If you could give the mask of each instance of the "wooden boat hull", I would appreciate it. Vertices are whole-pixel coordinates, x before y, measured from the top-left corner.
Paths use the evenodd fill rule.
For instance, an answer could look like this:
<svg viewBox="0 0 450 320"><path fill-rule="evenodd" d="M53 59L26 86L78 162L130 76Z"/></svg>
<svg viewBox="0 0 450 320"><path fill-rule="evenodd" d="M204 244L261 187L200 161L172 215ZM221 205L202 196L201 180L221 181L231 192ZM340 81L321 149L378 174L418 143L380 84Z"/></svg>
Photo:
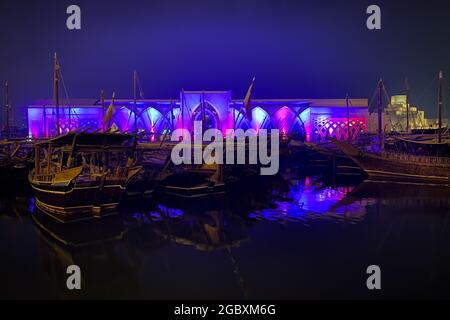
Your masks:
<svg viewBox="0 0 450 320"><path fill-rule="evenodd" d="M77 185L72 183L67 186L63 186L47 185L30 181L35 197L35 206L42 211L57 220L64 223L96 218L117 213L116 209L125 190L123 186L119 184L107 184L101 187L100 184L86 185Z"/></svg>
<svg viewBox="0 0 450 320"><path fill-rule="evenodd" d="M390 158L386 156L362 152L350 145L335 141L336 145L349 157L363 169L371 179L391 180L410 182L424 182L450 185L450 168L449 164L442 163L438 162L414 161L412 157L407 156L395 158Z"/></svg>
<svg viewBox="0 0 450 320"><path fill-rule="evenodd" d="M392 179L404 181L412 181L410 182L424 181L434 183L442 183L446 184L450 183L450 173L449 169L438 165L433 165L421 163L416 163L400 162L373 155L364 154L355 158L354 161L360 165L364 170L368 174L369 178L384 179Z"/></svg>

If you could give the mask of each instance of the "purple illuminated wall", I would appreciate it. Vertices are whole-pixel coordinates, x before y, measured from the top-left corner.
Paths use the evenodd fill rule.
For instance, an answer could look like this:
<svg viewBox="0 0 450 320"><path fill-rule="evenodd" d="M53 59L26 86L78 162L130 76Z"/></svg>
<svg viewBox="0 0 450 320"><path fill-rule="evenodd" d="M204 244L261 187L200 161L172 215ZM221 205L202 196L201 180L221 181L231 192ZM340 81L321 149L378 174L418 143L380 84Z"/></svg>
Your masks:
<svg viewBox="0 0 450 320"><path fill-rule="evenodd" d="M93 131L101 128L102 120L102 110L97 107L71 107L65 106L59 108L60 118L60 133L63 134L75 129L84 129L89 131ZM56 112L56 108L52 106L30 106L28 109L28 120L29 136L35 138L42 138L55 136L57 132L56 127L57 121Z"/></svg>
<svg viewBox="0 0 450 320"><path fill-rule="evenodd" d="M150 141L155 141L160 139L162 135L174 129L184 128L192 131L194 120L201 120L205 110L205 118L208 122L208 126L218 128L225 136L227 129L240 128L245 129L252 128L258 131L262 129L279 129L281 136L287 137L291 136L302 137L308 141L322 141L332 137L345 140L347 136L347 110L344 105L344 99L332 100L254 100L251 121L245 117L242 101L231 100L231 92L227 91L211 92L185 91L180 94L180 100L171 102L167 100L142 100L137 103L137 125L135 119L133 102L128 100L116 101L114 114L110 124L122 132L138 131L148 133ZM60 129L62 134L76 129L91 131L102 129L104 112L98 101L91 104L80 106L75 105L60 107ZM28 107L28 114L29 136L35 138L51 137L56 135L56 110L53 106L36 104ZM366 130L367 113L367 100L355 100L349 109L350 121L350 135L353 139ZM107 100L106 107L111 102Z"/></svg>

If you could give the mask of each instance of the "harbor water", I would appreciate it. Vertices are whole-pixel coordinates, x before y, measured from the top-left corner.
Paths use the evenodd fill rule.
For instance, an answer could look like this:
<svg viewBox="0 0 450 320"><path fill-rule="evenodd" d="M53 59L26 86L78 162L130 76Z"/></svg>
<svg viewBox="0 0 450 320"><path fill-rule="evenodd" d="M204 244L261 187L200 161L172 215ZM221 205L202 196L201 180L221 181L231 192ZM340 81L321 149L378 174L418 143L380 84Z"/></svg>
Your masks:
<svg viewBox="0 0 450 320"><path fill-rule="evenodd" d="M319 177L279 177L266 182L251 181L233 189L226 196L207 200L179 200L158 198L122 205L120 214L91 222L63 225L41 214L35 207L32 196L3 196L0 200L0 298L75 299L104 299L108 298L145 299L334 299L449 298L450 268L450 189L446 187L362 181L348 183L329 182ZM66 288L67 268L70 264L81 267L82 289L71 291ZM375 264L381 269L381 290L370 291L367 287L367 268Z"/></svg>

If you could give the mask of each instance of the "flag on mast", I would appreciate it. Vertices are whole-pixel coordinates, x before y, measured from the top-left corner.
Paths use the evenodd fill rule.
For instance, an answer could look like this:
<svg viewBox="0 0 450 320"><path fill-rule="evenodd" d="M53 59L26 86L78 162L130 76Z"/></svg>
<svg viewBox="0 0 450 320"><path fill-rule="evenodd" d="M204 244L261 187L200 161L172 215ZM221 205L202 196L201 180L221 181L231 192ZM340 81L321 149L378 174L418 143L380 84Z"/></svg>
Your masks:
<svg viewBox="0 0 450 320"><path fill-rule="evenodd" d="M111 123L114 113L114 108L115 92L113 92L111 103L107 110L103 119L103 125L108 124L107 129L110 129L111 125Z"/></svg>
<svg viewBox="0 0 450 320"><path fill-rule="evenodd" d="M254 84L256 77L253 77L252 82L250 86L244 99L244 106L246 113L246 117L250 120L248 121L252 121L252 113L251 100L251 96Z"/></svg>

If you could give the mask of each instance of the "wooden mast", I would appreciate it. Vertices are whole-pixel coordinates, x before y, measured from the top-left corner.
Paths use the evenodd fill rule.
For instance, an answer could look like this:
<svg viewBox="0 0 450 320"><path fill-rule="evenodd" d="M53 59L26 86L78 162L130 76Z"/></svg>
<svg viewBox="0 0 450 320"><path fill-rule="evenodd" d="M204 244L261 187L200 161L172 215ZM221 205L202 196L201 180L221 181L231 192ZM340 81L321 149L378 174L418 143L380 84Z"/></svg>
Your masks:
<svg viewBox="0 0 450 320"><path fill-rule="evenodd" d="M202 121L202 134L204 133L205 129L205 106L204 91L202 91L201 100L201 105L202 119L201 117Z"/></svg>
<svg viewBox="0 0 450 320"><path fill-rule="evenodd" d="M171 121L171 130L173 133L174 129L174 120L173 105L173 101L171 97L170 99L170 105Z"/></svg>
<svg viewBox="0 0 450 320"><path fill-rule="evenodd" d="M113 91L112 95L111 104L113 107L114 109L115 97L115 91ZM111 127L111 123L112 117L113 116L109 117L108 122L108 131Z"/></svg>
<svg viewBox="0 0 450 320"><path fill-rule="evenodd" d="M180 105L181 109L181 128L184 129L184 105L185 101L184 88L182 88L181 93L181 101Z"/></svg>
<svg viewBox="0 0 450 320"><path fill-rule="evenodd" d="M10 138L10 104L9 93L9 89L8 82L5 82L6 100L5 104L6 118L6 138Z"/></svg>
<svg viewBox="0 0 450 320"><path fill-rule="evenodd" d="M137 73L135 69L134 72L133 80L134 94L134 101L133 99L134 108L133 113L134 111L134 133L137 133L137 96L136 89L137 91Z"/></svg>
<svg viewBox="0 0 450 320"><path fill-rule="evenodd" d="M349 106L349 95L347 92L346 97L346 103L347 119L347 141L350 141L350 123Z"/></svg>
<svg viewBox="0 0 450 320"><path fill-rule="evenodd" d="M438 143L442 142L442 119L443 99L443 72L441 71L440 70L438 78L439 82L438 91Z"/></svg>
<svg viewBox="0 0 450 320"><path fill-rule="evenodd" d="M60 123L59 102L59 65L56 52L55 51L54 58L54 94L56 113L56 136L59 136L60 132Z"/></svg>
<svg viewBox="0 0 450 320"><path fill-rule="evenodd" d="M409 119L410 113L410 87L408 78L405 79L406 98L406 131L409 132L410 128L410 117Z"/></svg>
<svg viewBox="0 0 450 320"><path fill-rule="evenodd" d="M100 94L100 98L102 110L102 130L104 133L105 129L105 122L103 120L105 117L105 104L104 95L104 91L105 90L101 89Z"/></svg>
<svg viewBox="0 0 450 320"><path fill-rule="evenodd" d="M383 84L383 80L381 78L378 84L378 101L377 105L378 119L378 129L377 131L379 143L381 149L382 143L382 111L383 113L382 102Z"/></svg>

